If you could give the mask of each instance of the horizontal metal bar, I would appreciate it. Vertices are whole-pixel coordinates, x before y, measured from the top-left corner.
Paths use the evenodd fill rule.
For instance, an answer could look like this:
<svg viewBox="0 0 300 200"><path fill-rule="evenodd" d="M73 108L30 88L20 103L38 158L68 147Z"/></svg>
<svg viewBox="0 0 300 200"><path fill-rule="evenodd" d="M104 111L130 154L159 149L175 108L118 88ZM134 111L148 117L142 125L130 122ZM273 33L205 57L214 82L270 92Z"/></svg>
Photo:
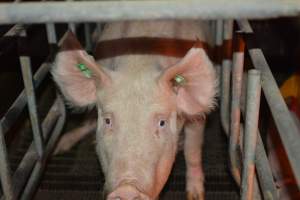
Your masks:
<svg viewBox="0 0 300 200"><path fill-rule="evenodd" d="M261 49L249 49L249 53L255 68L259 69L262 74L262 87L267 101L280 136L282 142L287 153L292 169L297 181L298 186L300 189L300 156L299 152L300 146L300 141L295 139L298 134L298 129L283 98L278 87L266 60Z"/></svg>
<svg viewBox="0 0 300 200"><path fill-rule="evenodd" d="M168 0L156 1L152 0L146 1L87 1L65 2L43 2L1 3L0 6L0 23L4 24L21 23L35 23L58 22L96 22L105 21L130 20L169 19L200 19L224 19L247 18L255 19L268 18L272 18L282 16L295 16L300 14L300 2L297 0L253 0L249 1L239 0L198 0L182 1L176 0L172 1Z"/></svg>

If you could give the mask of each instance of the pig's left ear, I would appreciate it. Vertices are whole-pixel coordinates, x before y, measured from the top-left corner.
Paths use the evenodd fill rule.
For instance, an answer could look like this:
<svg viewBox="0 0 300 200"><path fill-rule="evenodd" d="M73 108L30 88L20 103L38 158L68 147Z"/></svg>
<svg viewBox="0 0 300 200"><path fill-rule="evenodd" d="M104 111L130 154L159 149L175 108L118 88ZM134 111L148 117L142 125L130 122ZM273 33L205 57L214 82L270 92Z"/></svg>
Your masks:
<svg viewBox="0 0 300 200"><path fill-rule="evenodd" d="M204 50L200 48L191 48L185 56L185 57L176 64L170 67L165 70L160 78L159 82L162 87L167 90L176 94L176 101L177 107L179 111L189 116L206 113L210 111L214 107L217 84L216 74L212 64Z"/></svg>
<svg viewBox="0 0 300 200"><path fill-rule="evenodd" d="M62 44L61 51L57 55L52 70L52 74L56 83L60 88L65 97L71 105L78 107L83 107L91 105L95 103L96 99L96 91L97 87L102 87L108 84L111 80L109 76L95 61L95 60L84 51L76 37L70 32L68 32L65 37Z"/></svg>

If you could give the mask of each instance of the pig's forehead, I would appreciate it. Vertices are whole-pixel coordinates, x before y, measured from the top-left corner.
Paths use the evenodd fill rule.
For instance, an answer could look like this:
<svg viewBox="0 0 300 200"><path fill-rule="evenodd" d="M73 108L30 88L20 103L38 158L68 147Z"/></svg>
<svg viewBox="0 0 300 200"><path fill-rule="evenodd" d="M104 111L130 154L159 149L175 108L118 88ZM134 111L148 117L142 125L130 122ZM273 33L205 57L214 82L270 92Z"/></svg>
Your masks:
<svg viewBox="0 0 300 200"><path fill-rule="evenodd" d="M165 112L165 110L169 110L169 108L172 104L165 95L165 92L157 85L157 80L148 77L142 80L142 78L131 80L130 79L122 81L115 81L111 87L108 87L98 92L98 100L100 101L101 107L107 111L113 111L120 112L126 110L132 111L136 111L140 110L152 112Z"/></svg>
<svg viewBox="0 0 300 200"><path fill-rule="evenodd" d="M119 74L115 74L112 78L112 83L108 86L99 90L98 95L99 99L105 103L117 103L121 101L124 102L140 103L147 104L153 102L159 95L159 87L157 81L159 74L149 73L148 74L138 73L130 74L121 73Z"/></svg>

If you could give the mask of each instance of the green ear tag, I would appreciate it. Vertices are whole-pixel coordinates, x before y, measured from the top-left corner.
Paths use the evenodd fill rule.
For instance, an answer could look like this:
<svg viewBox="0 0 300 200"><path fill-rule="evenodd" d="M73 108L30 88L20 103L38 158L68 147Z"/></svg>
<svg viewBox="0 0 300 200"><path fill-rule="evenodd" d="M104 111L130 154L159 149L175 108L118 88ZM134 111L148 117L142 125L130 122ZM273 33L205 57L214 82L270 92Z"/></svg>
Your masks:
<svg viewBox="0 0 300 200"><path fill-rule="evenodd" d="M185 84L186 82L185 78L182 76L177 74L174 78L175 79L173 79L176 84L181 86Z"/></svg>
<svg viewBox="0 0 300 200"><path fill-rule="evenodd" d="M77 68L83 73L85 77L90 78L91 78L92 74L91 70L88 68L87 68L85 64L81 63L79 63L78 65L77 63Z"/></svg>

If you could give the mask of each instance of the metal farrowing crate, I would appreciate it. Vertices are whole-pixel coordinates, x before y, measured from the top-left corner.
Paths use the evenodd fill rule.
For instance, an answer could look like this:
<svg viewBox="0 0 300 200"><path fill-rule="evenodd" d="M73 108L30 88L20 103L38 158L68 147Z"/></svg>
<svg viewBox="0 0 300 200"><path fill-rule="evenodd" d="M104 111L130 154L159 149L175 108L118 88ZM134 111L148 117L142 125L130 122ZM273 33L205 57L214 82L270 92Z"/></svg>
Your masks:
<svg viewBox="0 0 300 200"><path fill-rule="evenodd" d="M258 187L261 186L263 199L278 199L276 189L262 140L257 128L261 86L266 98L287 154L299 187L300 183L300 141L293 140L298 130L282 97L261 49L255 48L250 45L253 31L248 21L243 19L258 19L285 16L296 16L300 14L300 2L296 0L267 0L263 1L255 0L248 1L234 0L217 0L211 1L202 0L198 1L91 1L69 2L23 2L0 3L0 25L15 24L3 37L18 36L26 37L26 31L25 24L45 23L48 41L51 46L60 46L62 39L57 39L54 23L69 23L70 30L75 30L75 23L95 23L123 20L139 19L143 20L156 19L203 19L212 20L212 27L215 31L216 66L220 69L220 98L221 120L223 128L228 137L231 169L232 174L237 184L241 186L241 199L249 199L254 189L254 196L260 195ZM45 78L49 71L51 63L45 61L32 76L30 58L21 52L19 56L25 88L2 118L0 124L0 169L3 198L8 199L28 199L36 188L40 176L47 163L47 159L59 136L66 119L66 111L63 102L58 95L43 122L39 121L36 105L35 90ZM28 104L33 135L33 141L15 173L11 176L4 136ZM242 90L242 84L244 53L248 51L255 69L248 70L247 96L248 100L245 110L240 106ZM85 24L85 35L87 48L90 48L91 42L90 26ZM238 138L242 135L247 143L241 145ZM238 30L233 32L233 22L237 23ZM242 161L239 156L239 149L243 150ZM241 124L241 113L245 118L245 123ZM254 171L254 164L257 172L257 177ZM241 163L245 166L241 170Z"/></svg>

